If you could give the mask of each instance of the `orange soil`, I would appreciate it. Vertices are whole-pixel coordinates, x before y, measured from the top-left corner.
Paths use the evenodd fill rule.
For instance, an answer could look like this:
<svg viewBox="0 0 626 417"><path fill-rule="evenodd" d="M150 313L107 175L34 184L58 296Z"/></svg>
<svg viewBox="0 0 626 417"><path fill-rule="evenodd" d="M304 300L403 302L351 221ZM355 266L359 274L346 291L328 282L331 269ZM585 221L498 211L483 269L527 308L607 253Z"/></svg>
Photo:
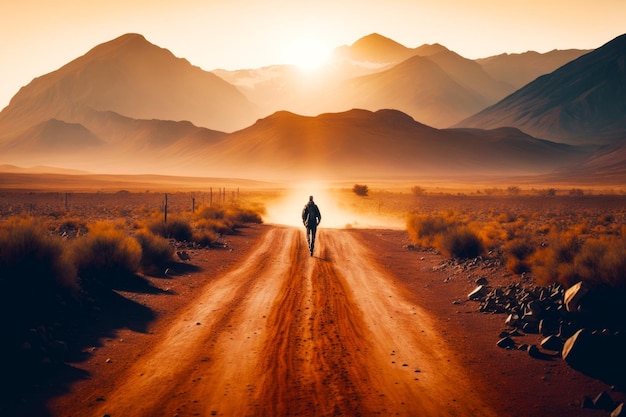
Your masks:
<svg viewBox="0 0 626 417"><path fill-rule="evenodd" d="M397 415L402 416L568 416L583 411L578 408L584 395L595 395L607 387L570 369L562 360L538 361L519 351L505 351L494 346L505 317L477 313L475 304L464 301L474 279L483 275L495 283L511 279L501 270L480 267L463 272L434 253L405 250L404 231L320 229L314 258L307 255L303 231L292 227L255 226L230 239L231 250L191 251L191 262L202 269L166 280L151 278L152 284L168 291L162 294L123 294L151 308L158 316L145 333L123 328L89 352L90 360L73 365L88 372L88 377L71 384L70 391L49 399L47 407L51 416L253 416ZM584 416L604 415L585 409Z"/></svg>

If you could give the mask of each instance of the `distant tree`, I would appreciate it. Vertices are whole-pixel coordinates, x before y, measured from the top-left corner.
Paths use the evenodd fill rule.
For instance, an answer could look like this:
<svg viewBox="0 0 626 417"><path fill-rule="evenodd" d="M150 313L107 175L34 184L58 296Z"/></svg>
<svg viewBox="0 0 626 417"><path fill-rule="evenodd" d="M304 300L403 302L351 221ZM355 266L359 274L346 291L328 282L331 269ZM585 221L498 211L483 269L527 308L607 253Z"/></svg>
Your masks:
<svg viewBox="0 0 626 417"><path fill-rule="evenodd" d="M423 187L419 186L415 186L411 188L411 190L412 194L416 196L422 196L426 194L426 191Z"/></svg>
<svg viewBox="0 0 626 417"><path fill-rule="evenodd" d="M367 196L369 191L369 189L367 185L355 184L352 189L352 190L356 195L361 196Z"/></svg>
<svg viewBox="0 0 626 417"><path fill-rule="evenodd" d="M569 191L569 195L573 197L579 197L584 196L584 192L583 190L578 188L575 188Z"/></svg>
<svg viewBox="0 0 626 417"><path fill-rule="evenodd" d="M546 195L549 196L554 196L556 195L556 191L558 191L554 188L548 188L546 191Z"/></svg>
<svg viewBox="0 0 626 417"><path fill-rule="evenodd" d="M519 195L521 191L520 187L516 186L509 186L507 189L507 193L510 195Z"/></svg>

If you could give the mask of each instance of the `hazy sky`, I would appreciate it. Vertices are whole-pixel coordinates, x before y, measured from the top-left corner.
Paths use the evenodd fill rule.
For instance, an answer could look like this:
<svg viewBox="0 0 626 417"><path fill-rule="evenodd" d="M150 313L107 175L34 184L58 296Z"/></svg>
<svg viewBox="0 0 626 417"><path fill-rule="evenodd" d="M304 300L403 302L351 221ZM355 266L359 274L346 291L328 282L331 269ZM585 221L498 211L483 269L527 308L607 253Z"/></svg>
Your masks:
<svg viewBox="0 0 626 417"><path fill-rule="evenodd" d="M351 44L361 37L376 32L410 47L437 42L468 58L481 58L505 52L546 51L554 49L590 49L598 47L625 32L626 0L274 0L31 0L3 1L0 5L0 54L1 58L0 109L6 106L15 93L34 78L55 70L99 44L129 32L141 33L152 43L165 48L205 70L251 68L280 63L293 63L297 58L292 51L300 45L311 45L329 50L337 46Z"/></svg>

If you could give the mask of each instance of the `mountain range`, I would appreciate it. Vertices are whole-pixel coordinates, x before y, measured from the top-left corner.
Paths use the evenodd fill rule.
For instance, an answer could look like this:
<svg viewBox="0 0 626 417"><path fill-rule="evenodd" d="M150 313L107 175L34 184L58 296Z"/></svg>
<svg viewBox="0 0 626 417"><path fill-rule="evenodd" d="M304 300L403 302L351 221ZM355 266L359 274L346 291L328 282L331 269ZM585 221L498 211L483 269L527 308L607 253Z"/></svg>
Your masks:
<svg viewBox="0 0 626 417"><path fill-rule="evenodd" d="M583 50L553 51L545 54L529 53L513 56L502 55L485 60L485 64L465 58L439 44L426 44L416 48L409 48L378 34L371 34L356 41L353 45L336 48L328 65L313 78L290 66L274 66L257 69L232 71L218 70L213 72L237 87L267 115L282 109L305 115L315 115L325 112L342 112L356 107L374 111L383 108L392 108L403 111L422 123L439 128L449 127L507 96L529 80L550 72L569 61L588 52Z"/></svg>
<svg viewBox="0 0 626 417"><path fill-rule="evenodd" d="M461 122L456 126L486 128L493 128L503 126L515 126L534 136L562 142L578 144L590 143L607 144L625 138L626 124L626 35L622 35L597 49L574 60L552 72L538 78L504 99Z"/></svg>
<svg viewBox="0 0 626 417"><path fill-rule="evenodd" d="M41 76L20 90L0 114L0 164L50 166L106 173L189 175L231 177L275 180L317 178L331 179L390 178L557 175L567 179L580 172L608 183L621 183L626 174L626 129L623 125L625 96L623 36L591 52L578 50L498 56L479 60L469 60L438 44L409 48L374 33L348 46L337 48L329 65L317 75L305 74L293 66L275 66L241 71L205 71L151 43L139 34L128 34L98 46L54 72ZM566 109L573 97L584 111L557 118L545 104L551 100ZM542 70L545 74L516 91L514 85ZM548 130L533 131L527 126L544 126L547 119L555 121ZM586 136L567 126L586 125ZM557 131L561 134L556 141L543 133ZM496 116L503 108L511 112L507 118ZM602 104L603 98L614 105L614 112ZM586 86L587 95L580 92L580 83ZM531 124L515 124L521 119Z"/></svg>

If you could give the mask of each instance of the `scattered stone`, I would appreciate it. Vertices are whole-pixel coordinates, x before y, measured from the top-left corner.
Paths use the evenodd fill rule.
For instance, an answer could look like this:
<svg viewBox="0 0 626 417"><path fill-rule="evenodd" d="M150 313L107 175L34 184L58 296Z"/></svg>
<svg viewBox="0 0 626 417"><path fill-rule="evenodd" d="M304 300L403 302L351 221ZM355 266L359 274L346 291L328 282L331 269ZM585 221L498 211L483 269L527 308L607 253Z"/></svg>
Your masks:
<svg viewBox="0 0 626 417"><path fill-rule="evenodd" d="M473 300L480 300L484 298L486 290L486 287L482 285L478 285L469 295L468 293L468 299Z"/></svg>
<svg viewBox="0 0 626 417"><path fill-rule="evenodd" d="M505 321L505 324L509 326L516 326L519 320L519 315L514 313L512 313L508 315Z"/></svg>
<svg viewBox="0 0 626 417"><path fill-rule="evenodd" d="M484 286L488 284L488 280L486 278L482 277L480 278L478 278L475 282L476 285L482 285Z"/></svg>
<svg viewBox="0 0 626 417"><path fill-rule="evenodd" d="M530 356L534 358L539 359L544 357L544 355L535 344L529 346L527 351L529 355Z"/></svg>
<svg viewBox="0 0 626 417"><path fill-rule="evenodd" d="M610 417L625 417L626 415L626 411L624 408L624 403L622 402L611 412Z"/></svg>
<svg viewBox="0 0 626 417"><path fill-rule="evenodd" d="M189 254L185 251L184 250L182 251L177 251L176 253L180 260L186 261L190 260Z"/></svg>
<svg viewBox="0 0 626 417"><path fill-rule="evenodd" d="M582 408L586 408L591 409L595 408L595 406L593 400L588 396L584 396L581 406Z"/></svg>
<svg viewBox="0 0 626 417"><path fill-rule="evenodd" d="M583 285L582 281L581 281L568 288L564 295L564 300L565 306L568 312L580 312L582 309L581 302L588 292L588 289Z"/></svg>
<svg viewBox="0 0 626 417"><path fill-rule="evenodd" d="M559 352L563 349L564 342L561 339L554 335L550 335L542 340L540 344L542 348L543 348L550 351Z"/></svg>
<svg viewBox="0 0 626 417"><path fill-rule="evenodd" d="M609 393L604 391L599 394L593 399L593 403L596 409L600 409L609 411L615 408L615 404Z"/></svg>
<svg viewBox="0 0 626 417"><path fill-rule="evenodd" d="M507 336L502 338L498 341L496 345L501 348L509 349L515 347L515 342L511 337Z"/></svg>
<svg viewBox="0 0 626 417"><path fill-rule="evenodd" d="M113 362L111 358L107 358L105 362L108 363L112 363Z"/></svg>

